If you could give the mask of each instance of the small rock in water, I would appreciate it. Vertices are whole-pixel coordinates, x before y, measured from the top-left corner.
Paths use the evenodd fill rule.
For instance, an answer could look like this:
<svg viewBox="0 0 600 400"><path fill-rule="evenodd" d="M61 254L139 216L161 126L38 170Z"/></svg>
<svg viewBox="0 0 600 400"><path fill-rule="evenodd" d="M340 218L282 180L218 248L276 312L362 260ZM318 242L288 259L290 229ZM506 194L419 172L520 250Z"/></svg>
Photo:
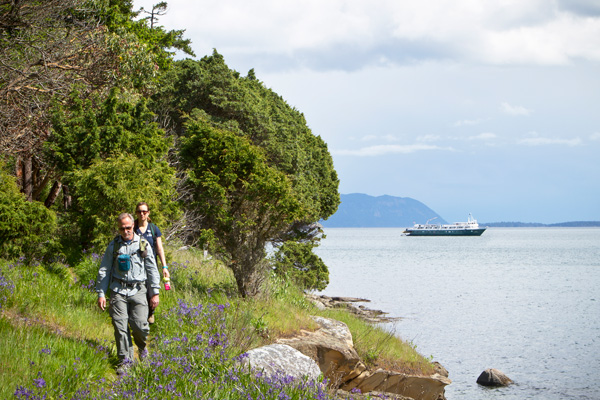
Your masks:
<svg viewBox="0 0 600 400"><path fill-rule="evenodd" d="M477 383L484 386L507 386L514 382L509 378L502 372L496 369L487 369L481 373L477 380Z"/></svg>

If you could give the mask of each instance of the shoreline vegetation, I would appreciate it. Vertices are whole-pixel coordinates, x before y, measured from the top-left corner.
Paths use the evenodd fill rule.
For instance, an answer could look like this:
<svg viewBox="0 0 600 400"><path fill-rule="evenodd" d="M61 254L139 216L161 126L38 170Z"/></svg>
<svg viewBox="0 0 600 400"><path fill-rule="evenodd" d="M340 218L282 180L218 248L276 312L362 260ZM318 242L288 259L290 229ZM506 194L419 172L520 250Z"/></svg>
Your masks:
<svg viewBox="0 0 600 400"><path fill-rule="evenodd" d="M31 399L53 398L72 399L178 398L229 399L255 398L276 399L329 399L340 398L323 383L290 381L285 375L265 379L243 369L237 361L245 351L274 342L277 338L292 337L302 330L316 330L313 315L336 319L348 325L358 354L367 365L415 375L429 375L436 369L431 360L420 355L413 344L404 342L390 332L378 327L376 323L390 320L384 312L353 305L366 299L306 295L288 280L273 276L266 280L263 294L251 299L239 297L232 272L219 261L204 258L202 252L194 249L176 250L168 248L173 289L168 292L161 290L161 301L151 328L150 355L145 361L134 363L126 376L117 377L115 373L116 356L110 316L96 307L93 286L101 255L88 253L80 263L70 266L61 263L26 265L21 262L0 261L0 398ZM358 393L349 393L344 398L365 398Z"/></svg>

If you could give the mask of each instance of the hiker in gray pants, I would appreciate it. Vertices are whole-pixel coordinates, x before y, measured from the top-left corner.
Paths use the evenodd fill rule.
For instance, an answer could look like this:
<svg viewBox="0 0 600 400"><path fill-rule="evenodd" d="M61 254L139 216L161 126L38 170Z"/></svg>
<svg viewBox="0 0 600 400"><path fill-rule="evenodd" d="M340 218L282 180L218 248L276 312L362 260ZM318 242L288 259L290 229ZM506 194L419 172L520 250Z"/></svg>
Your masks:
<svg viewBox="0 0 600 400"><path fill-rule="evenodd" d="M119 361L119 367L116 372L121 375L134 359L133 341L137 346L140 359L147 355L146 340L150 329L147 319L149 306L147 296L146 279L150 282L149 287L153 294L150 300L150 305L155 308L159 302L160 277L157 269L154 255L148 241L133 233L134 219L130 214L122 213L118 219L119 235L108 245L101 262L96 281L96 291L98 295L98 305L103 312L106 307L106 295L110 295L109 312L112 320Z"/></svg>

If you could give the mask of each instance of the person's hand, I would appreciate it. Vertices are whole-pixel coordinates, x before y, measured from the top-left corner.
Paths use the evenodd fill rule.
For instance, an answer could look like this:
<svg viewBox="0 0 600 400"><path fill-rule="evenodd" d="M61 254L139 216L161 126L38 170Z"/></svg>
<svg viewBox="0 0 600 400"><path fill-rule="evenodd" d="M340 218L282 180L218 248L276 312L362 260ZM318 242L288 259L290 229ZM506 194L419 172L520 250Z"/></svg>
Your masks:
<svg viewBox="0 0 600 400"><path fill-rule="evenodd" d="M154 309L158 306L159 302L159 295L157 294L155 295L153 295L150 300L150 306Z"/></svg>
<svg viewBox="0 0 600 400"><path fill-rule="evenodd" d="M169 278L170 280L170 274L168 269L164 268L163 269L163 277L165 278Z"/></svg>
<svg viewBox="0 0 600 400"><path fill-rule="evenodd" d="M104 311L106 307L106 297L102 296L103 297L99 297L97 303L99 307L102 311Z"/></svg>

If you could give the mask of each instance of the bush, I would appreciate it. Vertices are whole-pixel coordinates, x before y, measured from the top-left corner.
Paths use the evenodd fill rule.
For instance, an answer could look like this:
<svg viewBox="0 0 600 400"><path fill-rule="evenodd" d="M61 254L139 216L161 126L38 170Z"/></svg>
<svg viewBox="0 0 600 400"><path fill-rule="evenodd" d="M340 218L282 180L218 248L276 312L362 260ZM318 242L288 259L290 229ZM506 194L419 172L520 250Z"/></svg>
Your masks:
<svg viewBox="0 0 600 400"><path fill-rule="evenodd" d="M295 283L304 289L313 290L322 290L326 288L329 282L329 275L327 267L320 257L311 251L315 246L312 242L303 243L288 241L282 245L274 256L275 274L282 276L287 276L294 280Z"/></svg>
<svg viewBox="0 0 600 400"><path fill-rule="evenodd" d="M53 247L53 238L56 227L56 216L54 212L48 209L41 203L34 201L29 203L23 194L19 192L15 179L3 171L0 165L0 203L0 258L10 258L24 257L28 261L35 258L40 259L50 252Z"/></svg>
<svg viewBox="0 0 600 400"><path fill-rule="evenodd" d="M175 179L174 171L164 162L156 162L150 170L144 166L137 157L129 155L122 155L118 157L94 162L90 168L73 173L73 179L75 183L77 207L81 210L77 219L84 248L96 247L98 251L104 251L108 243L116 236L116 218L123 212L132 212L139 201L147 202L156 216L155 222L164 227L168 217L172 217L176 212L175 203L172 199L174 193Z"/></svg>

